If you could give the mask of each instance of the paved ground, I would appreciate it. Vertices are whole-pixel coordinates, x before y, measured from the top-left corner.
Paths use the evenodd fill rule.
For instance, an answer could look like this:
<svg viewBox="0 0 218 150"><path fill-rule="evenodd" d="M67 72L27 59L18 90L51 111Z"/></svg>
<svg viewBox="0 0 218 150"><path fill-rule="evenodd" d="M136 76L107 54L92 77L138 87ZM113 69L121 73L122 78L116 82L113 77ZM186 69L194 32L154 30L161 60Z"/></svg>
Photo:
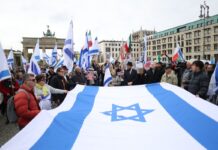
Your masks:
<svg viewBox="0 0 218 150"><path fill-rule="evenodd" d="M5 143L11 138L18 132L19 132L19 130L16 124L7 124L7 125L5 124L6 120L7 119L0 114L0 147Z"/></svg>

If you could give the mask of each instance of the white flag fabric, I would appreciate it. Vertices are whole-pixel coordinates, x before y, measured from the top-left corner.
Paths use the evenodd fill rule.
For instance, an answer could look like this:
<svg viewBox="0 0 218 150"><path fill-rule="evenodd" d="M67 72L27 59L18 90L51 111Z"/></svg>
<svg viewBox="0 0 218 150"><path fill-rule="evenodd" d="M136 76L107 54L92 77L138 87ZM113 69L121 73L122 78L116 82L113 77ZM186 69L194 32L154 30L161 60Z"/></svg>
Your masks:
<svg viewBox="0 0 218 150"><path fill-rule="evenodd" d="M74 58L74 51L73 47L74 43L73 34L73 23L71 20L70 25L68 30L68 34L66 39L65 42L63 50L64 64L68 69L69 72L73 71L72 70L74 61L73 62Z"/></svg>
<svg viewBox="0 0 218 150"><path fill-rule="evenodd" d="M42 52L42 57L44 61L45 61L48 65L50 61L50 57L44 52Z"/></svg>
<svg viewBox="0 0 218 150"><path fill-rule="evenodd" d="M111 81L112 83L112 78L109 65L106 65L105 71L104 82L104 86L108 86L110 83Z"/></svg>
<svg viewBox="0 0 218 150"><path fill-rule="evenodd" d="M1 45L1 42L0 44L0 56L1 60L0 67L0 81L10 78L11 78L11 76L7 61L4 51Z"/></svg>
<svg viewBox="0 0 218 150"><path fill-rule="evenodd" d="M7 61L10 68L12 71L14 64L14 57L13 50L11 49L8 56Z"/></svg>
<svg viewBox="0 0 218 150"><path fill-rule="evenodd" d="M57 61L57 43L52 51L51 57L50 60L49 65L53 67L56 65Z"/></svg>
<svg viewBox="0 0 218 150"><path fill-rule="evenodd" d="M40 59L40 55L39 44L39 40L37 40L37 43L34 51L31 57L29 66L28 71L29 75L30 74L38 75L41 74L41 70L38 64L38 62Z"/></svg>
<svg viewBox="0 0 218 150"><path fill-rule="evenodd" d="M48 111L43 110L22 130L2 147L3 150L27 150L25 149L38 150L48 149L57 150L66 150L70 149L77 150L139 150L151 149L178 150L195 150L210 149L214 150L218 148L218 107L210 103L195 96L181 88L165 83L155 84L134 86L114 87L101 87L77 85L73 90L68 93L63 103L58 108Z"/></svg>
<svg viewBox="0 0 218 150"><path fill-rule="evenodd" d="M99 55L99 49L100 49L98 44L98 40L96 36L94 43L90 49L89 52L89 56Z"/></svg>
<svg viewBox="0 0 218 150"><path fill-rule="evenodd" d="M61 57L58 62L55 66L54 71L55 69L55 73L58 68L63 66L64 61L64 57Z"/></svg>
<svg viewBox="0 0 218 150"><path fill-rule="evenodd" d="M25 65L27 64L27 60L25 59L23 55L21 55L22 64Z"/></svg>
<svg viewBox="0 0 218 150"><path fill-rule="evenodd" d="M211 77L211 79L209 84L208 93L206 93L210 96L211 96L215 95L218 91L218 64L216 64L216 67Z"/></svg>
<svg viewBox="0 0 218 150"><path fill-rule="evenodd" d="M41 57L40 53L39 40L38 38L37 41L37 42L33 53L35 58L34 58L37 62L40 61L40 55Z"/></svg>

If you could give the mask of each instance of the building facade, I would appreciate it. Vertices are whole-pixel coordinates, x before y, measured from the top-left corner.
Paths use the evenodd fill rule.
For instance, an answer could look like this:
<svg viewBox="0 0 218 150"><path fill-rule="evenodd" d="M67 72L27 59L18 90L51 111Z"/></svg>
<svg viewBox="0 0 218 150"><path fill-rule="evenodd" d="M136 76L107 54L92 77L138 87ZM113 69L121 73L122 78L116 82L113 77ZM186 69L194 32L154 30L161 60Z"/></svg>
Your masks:
<svg viewBox="0 0 218 150"><path fill-rule="evenodd" d="M168 57L163 56L162 59L163 62L168 62L172 57L174 50L176 47L177 43L179 44L184 55L186 60L195 59L200 59L213 60L217 61L218 59L218 15L215 15L210 17L192 22L172 28L159 32L157 32L147 37L147 55L148 59L154 61L156 60L164 54L166 54Z"/></svg>
<svg viewBox="0 0 218 150"><path fill-rule="evenodd" d="M122 41L108 40L104 40L99 42L100 53L100 57L99 61L101 62L105 62L106 60L110 59L111 55L114 60L119 60L120 55L120 51L122 46L126 41ZM141 53L141 47L139 42L134 42L134 40L131 44L131 54L132 58L136 60L140 57Z"/></svg>

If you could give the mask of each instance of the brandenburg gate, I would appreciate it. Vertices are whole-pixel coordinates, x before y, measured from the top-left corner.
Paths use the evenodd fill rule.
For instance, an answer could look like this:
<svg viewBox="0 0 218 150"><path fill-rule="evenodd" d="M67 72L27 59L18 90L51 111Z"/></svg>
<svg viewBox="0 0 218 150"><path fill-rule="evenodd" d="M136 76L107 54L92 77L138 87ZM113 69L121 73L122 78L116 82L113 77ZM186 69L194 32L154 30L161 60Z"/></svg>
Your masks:
<svg viewBox="0 0 218 150"><path fill-rule="evenodd" d="M40 38L30 37L23 37L23 41L21 42L23 45L23 53L25 58L29 61L31 57L32 54L28 53L29 48L30 49L34 49L32 50L34 51L35 46L38 39L39 39L39 43L40 49L44 52L49 49L53 49L56 43L57 45L57 49L61 49L62 50L63 48L65 39L60 38L56 38L55 35L55 33L52 33L49 28L49 26L46 27L48 28L46 33L43 32L43 34L44 36Z"/></svg>

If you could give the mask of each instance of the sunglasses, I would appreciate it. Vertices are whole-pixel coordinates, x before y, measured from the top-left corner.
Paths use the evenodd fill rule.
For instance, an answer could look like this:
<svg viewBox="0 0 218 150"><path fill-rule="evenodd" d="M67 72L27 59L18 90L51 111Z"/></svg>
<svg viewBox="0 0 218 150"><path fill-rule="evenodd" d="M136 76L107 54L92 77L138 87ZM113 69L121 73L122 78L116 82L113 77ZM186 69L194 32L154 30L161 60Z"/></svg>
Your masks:
<svg viewBox="0 0 218 150"><path fill-rule="evenodd" d="M29 79L28 81L36 82L35 81L37 80L33 79Z"/></svg>

